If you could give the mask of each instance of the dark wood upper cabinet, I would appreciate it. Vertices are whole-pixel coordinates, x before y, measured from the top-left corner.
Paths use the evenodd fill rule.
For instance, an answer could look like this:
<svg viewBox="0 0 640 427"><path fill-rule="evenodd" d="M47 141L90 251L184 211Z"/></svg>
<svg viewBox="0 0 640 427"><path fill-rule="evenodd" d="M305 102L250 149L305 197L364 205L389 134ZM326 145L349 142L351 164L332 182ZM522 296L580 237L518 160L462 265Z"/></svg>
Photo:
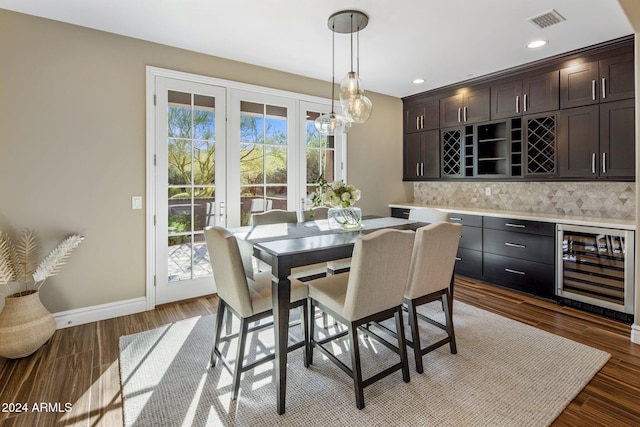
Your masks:
<svg viewBox="0 0 640 427"><path fill-rule="evenodd" d="M440 151L439 130L431 130L429 131L417 132L405 134L404 141L404 164L403 179L408 180L440 178Z"/></svg>
<svg viewBox="0 0 640 427"><path fill-rule="evenodd" d="M560 110L559 136L558 140L560 171L560 177L593 178L632 178L635 174L635 99L629 99L596 105Z"/></svg>
<svg viewBox="0 0 640 427"><path fill-rule="evenodd" d="M634 74L634 57L632 52L597 60L593 60L569 67L560 70L560 107L563 109L631 98L635 97Z"/></svg>
<svg viewBox="0 0 640 427"><path fill-rule="evenodd" d="M404 132L407 133L420 132L426 130L439 129L439 99L436 98L422 100L418 103L406 105L404 111Z"/></svg>
<svg viewBox="0 0 640 427"><path fill-rule="evenodd" d="M559 107L559 70L549 72L537 75L491 87L491 120L514 117L526 114L531 114L557 110Z"/></svg>
<svg viewBox="0 0 640 427"><path fill-rule="evenodd" d="M460 124L475 123L490 120L490 88L478 88L476 89L471 89L440 99L440 127L442 128L460 125Z"/></svg>
<svg viewBox="0 0 640 427"><path fill-rule="evenodd" d="M600 162L600 177L633 177L635 173L635 99L628 99L600 105Z"/></svg>

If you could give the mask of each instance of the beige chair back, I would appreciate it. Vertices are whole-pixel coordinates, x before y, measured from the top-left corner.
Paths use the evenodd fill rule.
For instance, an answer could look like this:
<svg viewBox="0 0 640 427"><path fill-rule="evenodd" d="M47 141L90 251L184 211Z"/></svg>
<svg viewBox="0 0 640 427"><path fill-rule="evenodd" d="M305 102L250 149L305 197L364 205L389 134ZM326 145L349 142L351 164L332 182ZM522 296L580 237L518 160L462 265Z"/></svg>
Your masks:
<svg viewBox="0 0 640 427"><path fill-rule="evenodd" d="M263 225L283 223L297 223L297 213L294 211L288 211L276 209L260 213L252 213L248 224L254 226Z"/></svg>
<svg viewBox="0 0 640 427"><path fill-rule="evenodd" d="M321 207L313 208L309 210L302 211L302 222L314 221L319 220L324 220L328 219L328 207L319 206Z"/></svg>
<svg viewBox="0 0 640 427"><path fill-rule="evenodd" d="M218 295L242 317L247 317L253 314L249 288L236 238L225 229L221 227L214 226L205 228L204 233L211 263L214 278Z"/></svg>
<svg viewBox="0 0 640 427"><path fill-rule="evenodd" d="M426 295L448 287L452 276L462 228L461 224L453 224L446 222L439 222L417 229L411 260L411 265L405 297L411 299Z"/></svg>
<svg viewBox="0 0 640 427"><path fill-rule="evenodd" d="M352 321L395 307L402 304L408 275L415 233L413 231L385 229L373 232L358 239L355 244L352 257L351 268L345 299L343 314L346 319Z"/></svg>
<svg viewBox="0 0 640 427"><path fill-rule="evenodd" d="M432 223L444 221L449 223L451 214L449 212L445 212L437 209L431 208L418 208L414 209L410 209L409 218L411 220L427 223Z"/></svg>

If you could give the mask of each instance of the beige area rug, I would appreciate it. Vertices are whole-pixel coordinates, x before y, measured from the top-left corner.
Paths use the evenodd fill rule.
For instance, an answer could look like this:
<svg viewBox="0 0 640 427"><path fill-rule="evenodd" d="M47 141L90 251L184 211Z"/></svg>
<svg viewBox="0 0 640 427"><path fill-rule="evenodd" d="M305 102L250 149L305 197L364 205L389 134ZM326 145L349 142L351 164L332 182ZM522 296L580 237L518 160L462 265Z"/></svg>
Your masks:
<svg viewBox="0 0 640 427"><path fill-rule="evenodd" d="M220 365L208 370L215 316L192 318L149 331L120 338L120 368L126 426L265 426L279 425L302 426L547 426L554 420L609 359L610 354L462 303L455 302L454 319L459 354L452 355L447 345L425 356L425 372L421 376L415 372L413 353L409 351L411 382L404 383L399 372L365 388L365 409L356 409L352 380L316 350L312 368L304 369L302 349L289 353L286 414L277 416L272 362L267 363L243 375L238 401L230 401L231 375ZM366 378L371 371L390 364L397 356L376 342L362 337L361 349ZM423 336L434 337L442 332L424 325ZM263 341L272 342L273 332L269 328L260 334ZM437 304L422 310L434 317ZM345 348L342 342L333 347L338 352ZM260 351L270 351L271 345L260 346ZM347 362L349 354L342 353Z"/></svg>

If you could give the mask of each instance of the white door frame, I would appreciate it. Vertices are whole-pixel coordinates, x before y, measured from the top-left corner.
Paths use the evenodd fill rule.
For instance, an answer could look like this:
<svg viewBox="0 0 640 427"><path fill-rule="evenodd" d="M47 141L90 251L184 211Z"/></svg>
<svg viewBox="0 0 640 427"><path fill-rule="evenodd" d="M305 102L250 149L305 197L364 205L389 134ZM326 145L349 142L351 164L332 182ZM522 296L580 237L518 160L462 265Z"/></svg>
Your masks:
<svg viewBox="0 0 640 427"><path fill-rule="evenodd" d="M211 77L161 68L147 65L146 70L146 199L145 207L146 211L146 266L145 271L146 307L148 311L156 307L155 278L156 270L155 251L156 245L154 212L156 204L155 171L154 161L155 149L155 131L156 127L154 106L155 84L156 77L164 77L224 87L231 89L243 90L293 99L296 104L296 112L300 111L299 102L308 102L331 106L331 99L301 94ZM342 145L342 176L346 181L346 136L345 141ZM227 95L227 102L226 111L229 118L229 105L231 96ZM296 200L293 205L296 209L300 208L300 201ZM299 149L296 147L296 158L300 158ZM295 128L294 132L301 133L299 129ZM299 181L294 179L291 183ZM295 173L300 173L298 168ZM296 138L292 132L292 138Z"/></svg>

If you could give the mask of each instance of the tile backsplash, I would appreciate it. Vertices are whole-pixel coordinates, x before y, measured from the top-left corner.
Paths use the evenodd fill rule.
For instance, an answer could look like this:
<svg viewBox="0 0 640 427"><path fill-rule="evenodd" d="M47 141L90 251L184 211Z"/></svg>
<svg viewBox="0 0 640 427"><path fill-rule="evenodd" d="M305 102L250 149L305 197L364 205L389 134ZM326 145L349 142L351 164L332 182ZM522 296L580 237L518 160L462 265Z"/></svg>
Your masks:
<svg viewBox="0 0 640 427"><path fill-rule="evenodd" d="M636 188L634 182L467 182L435 182L414 182L414 203L442 206L557 214L591 217L635 220Z"/></svg>

